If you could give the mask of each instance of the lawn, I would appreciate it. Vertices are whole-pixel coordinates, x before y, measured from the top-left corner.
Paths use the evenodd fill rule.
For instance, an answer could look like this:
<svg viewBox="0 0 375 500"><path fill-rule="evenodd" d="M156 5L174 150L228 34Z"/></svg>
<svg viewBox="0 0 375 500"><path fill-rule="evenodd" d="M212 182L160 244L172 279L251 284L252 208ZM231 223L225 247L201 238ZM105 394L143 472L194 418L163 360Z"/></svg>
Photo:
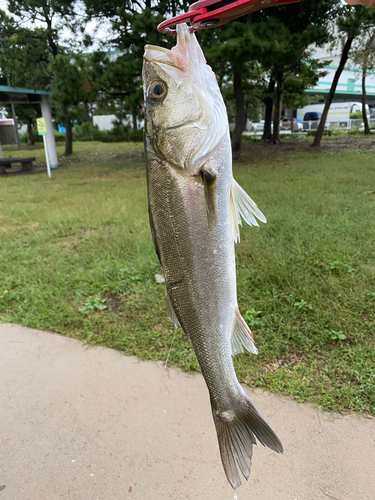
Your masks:
<svg viewBox="0 0 375 500"><path fill-rule="evenodd" d="M257 203L269 221L259 229L244 227L241 232L241 243L236 247L239 306L254 335L260 355L241 354L234 359L239 379L250 385L293 396L299 401L310 401L326 410L375 414L375 160L373 148L360 148L357 138L355 147L324 148L320 152L288 147L275 155L276 147L249 143L241 160L234 165L235 177ZM58 332L92 343L105 345L145 359L165 360L175 331L165 314L163 285L155 283L153 275L160 272L149 232L144 163L141 144L74 143L76 153L64 162L64 167L53 171L51 180L45 173L0 177L0 320ZM188 340L179 328L168 363L186 370L198 370L196 359ZM42 162L43 150L35 150L33 154Z"/></svg>

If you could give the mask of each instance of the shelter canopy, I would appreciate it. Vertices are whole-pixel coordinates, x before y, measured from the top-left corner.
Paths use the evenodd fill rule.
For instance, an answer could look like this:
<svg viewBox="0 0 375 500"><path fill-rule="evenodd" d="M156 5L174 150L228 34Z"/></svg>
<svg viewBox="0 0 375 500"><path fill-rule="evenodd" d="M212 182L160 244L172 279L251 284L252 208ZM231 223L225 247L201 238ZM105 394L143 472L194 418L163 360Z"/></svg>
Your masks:
<svg viewBox="0 0 375 500"><path fill-rule="evenodd" d="M52 91L41 90L37 90L25 88L8 86L0 85L0 104L21 104L36 103L40 103L43 95L50 95Z"/></svg>

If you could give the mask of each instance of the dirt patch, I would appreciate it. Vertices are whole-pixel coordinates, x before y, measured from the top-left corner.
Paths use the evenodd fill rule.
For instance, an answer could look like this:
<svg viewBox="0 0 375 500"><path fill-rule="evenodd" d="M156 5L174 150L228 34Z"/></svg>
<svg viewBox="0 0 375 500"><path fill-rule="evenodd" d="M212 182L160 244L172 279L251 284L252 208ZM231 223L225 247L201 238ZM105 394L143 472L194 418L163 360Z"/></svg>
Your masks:
<svg viewBox="0 0 375 500"><path fill-rule="evenodd" d="M44 147L43 143L37 143L33 145L27 145L23 144L22 146L22 150L25 150L30 151L44 149Z"/></svg>
<svg viewBox="0 0 375 500"><path fill-rule="evenodd" d="M265 367L268 371L272 373L278 370L279 368L286 367L292 368L298 364L303 360L303 356L295 353L292 354L278 360L273 363L266 364Z"/></svg>
<svg viewBox="0 0 375 500"><path fill-rule="evenodd" d="M110 159L113 161L118 162L127 161L135 159L142 159L144 156L144 152L141 152L137 153L129 153L119 154L111 157Z"/></svg>
<svg viewBox="0 0 375 500"><path fill-rule="evenodd" d="M108 292L103 295L103 297L106 301L106 305L107 305L109 311L116 313L122 312L123 310L123 302L120 296L114 293L112 293Z"/></svg>
<svg viewBox="0 0 375 500"><path fill-rule="evenodd" d="M237 162L256 162L260 160L275 159L297 153L305 152L314 154L322 152L322 148L312 148L309 142L296 140L296 141L287 140L289 141L278 144L274 144L260 140L252 143L244 143L242 147L242 152L240 160Z"/></svg>
<svg viewBox="0 0 375 500"><path fill-rule="evenodd" d="M368 137L360 136L346 136L342 137L324 137L320 147L312 147L313 137L303 137L296 139L285 139L279 144L273 144L259 139L249 143L243 142L241 157L236 163L250 162L257 163L261 160L274 159L282 158L286 156L292 156L299 153L315 154L353 152L375 152L375 140L372 136Z"/></svg>

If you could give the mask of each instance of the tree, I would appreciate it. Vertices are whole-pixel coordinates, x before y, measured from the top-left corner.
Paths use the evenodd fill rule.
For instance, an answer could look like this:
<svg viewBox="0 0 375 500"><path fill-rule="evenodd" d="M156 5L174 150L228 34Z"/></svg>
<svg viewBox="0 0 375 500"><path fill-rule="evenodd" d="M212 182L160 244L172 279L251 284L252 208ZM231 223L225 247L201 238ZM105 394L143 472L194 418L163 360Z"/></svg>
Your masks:
<svg viewBox="0 0 375 500"><path fill-rule="evenodd" d="M273 141L279 143L279 123L286 80L293 75L298 78L301 74L301 82L304 82L305 67L309 62L318 76L318 67L314 65L311 51L308 47L313 43L320 45L329 40L328 22L335 14L338 0L328 0L323 2L306 2L296 5L266 9L236 20L217 29L198 32L207 60L221 80L226 73L233 85L236 104L236 113L235 128L232 135L232 149L234 158L239 156L241 149L241 138L246 122L246 91L254 92L266 105L266 117L263 137L268 139L271 135L271 125L272 107L275 100ZM252 81L257 70L258 76Z"/></svg>
<svg viewBox="0 0 375 500"><path fill-rule="evenodd" d="M40 116L40 109L39 104L21 104L15 105L15 109L19 125L20 124L25 124L27 128L27 145L34 145L33 127L36 123L36 119L39 113ZM12 116L9 113L8 116Z"/></svg>
<svg viewBox="0 0 375 500"><path fill-rule="evenodd" d="M82 32L81 26L82 16L79 10L79 3L75 0L8 0L8 9L14 16L18 26L28 23L34 28L29 30L31 34L31 39L39 42L38 48L34 50L35 57L39 57L40 61L37 65L39 68L47 63L47 68L55 68L50 63L55 60L58 55L67 53L67 47L61 44L61 36L67 25L73 33ZM66 127L66 140L65 155L71 154L72 150L72 144L71 121L69 113L69 105L60 103L61 111ZM53 76L50 72L49 77L49 85ZM47 46L47 53L44 51ZM73 41L77 38L73 36ZM37 50L43 47L43 50ZM28 47L32 47L29 43Z"/></svg>
<svg viewBox="0 0 375 500"><path fill-rule="evenodd" d="M264 140L268 140L272 139L272 130L271 126L272 118L273 108L275 93L275 87L276 83L274 75L271 69L270 74L268 81L268 85L264 97L263 101L265 105L265 123L262 138Z"/></svg>
<svg viewBox="0 0 375 500"><path fill-rule="evenodd" d="M349 57L349 53L355 38L359 36L364 29L375 25L375 11L361 6L354 7L344 6L343 13L337 20L337 29L341 35L339 39L343 46L339 65L336 71L318 127L312 146L315 147L320 147L321 142L330 105L332 103L339 79Z"/></svg>
<svg viewBox="0 0 375 500"><path fill-rule="evenodd" d="M48 67L51 59L46 40L46 31L42 28L38 28L32 29L20 27L15 25L6 33L1 33L1 39L2 49L0 52L0 65L2 73L10 78L11 84L15 86L45 90L49 88L51 77Z"/></svg>
<svg viewBox="0 0 375 500"><path fill-rule="evenodd" d="M325 62L321 62L313 59L311 59L309 63L302 65L299 74L289 74L285 80L285 88L283 100L286 108L293 109L303 107L310 102L310 97L304 93L305 88L314 87L317 83L318 79L326 75L328 71L321 71L324 67ZM291 131L294 131L293 122L293 116L291 122Z"/></svg>
<svg viewBox="0 0 375 500"><path fill-rule="evenodd" d="M208 62L215 72L218 78L219 83L225 81L227 85L229 84L233 85L233 93L235 104L235 126L232 135L232 153L234 159L239 158L241 152L242 138L242 134L246 127L247 115L247 101L246 90L252 88L251 82L257 70L257 60L255 56L255 51L256 47L253 29L251 22L251 16L250 15L222 26L216 30L207 30L198 34L198 36Z"/></svg>
<svg viewBox="0 0 375 500"><path fill-rule="evenodd" d="M375 27L369 25L368 29L365 29L357 39L354 49L351 55L351 58L355 65L360 67L362 71L362 76L361 80L362 86L362 116L365 130L365 134L370 134L370 129L366 109L367 100L366 85L366 79L368 72L374 69L375 65Z"/></svg>
<svg viewBox="0 0 375 500"><path fill-rule="evenodd" d="M258 56L264 67L269 71L276 83L272 139L274 143L280 142L279 131L279 125L286 82L293 76L301 80L301 91L310 85L313 79L319 75L321 66L317 65L313 58L311 45L320 46L328 42L331 36L329 24L338 12L339 4L338 0L330 0L323 2L306 2L260 11L258 23L254 27L259 47ZM306 79L306 65L310 66L310 77ZM265 119L270 120L271 114L269 108ZM270 124L266 123L265 128L269 135L270 129ZM272 90L273 86L272 78L269 80Z"/></svg>
<svg viewBox="0 0 375 500"><path fill-rule="evenodd" d="M27 22L34 26L42 24L44 28L45 36L51 52L54 58L62 50L59 46L62 31L68 26L73 31L78 28L77 19L80 19L77 8L77 2L73 0L8 0L8 11L14 15L19 24Z"/></svg>
<svg viewBox="0 0 375 500"><path fill-rule="evenodd" d="M88 56L85 57L79 54L58 54L51 65L51 70L54 76L52 86L52 95L54 100L60 104L61 108L61 112L57 114L57 117L64 117L66 126L66 144L65 155L72 154L72 135L73 121L78 119L86 114L86 104L95 100L99 89L98 84L94 79L90 69Z"/></svg>
<svg viewBox="0 0 375 500"><path fill-rule="evenodd" d="M137 122L142 115L143 103L142 78L142 70L144 46L148 44L161 45L171 48L175 43L175 39L170 36L163 35L157 32L157 25L167 17L174 15L182 6L187 9L187 5L173 0L165 0L152 4L150 0L140 1L107 0L105 3L100 0L84 0L88 19L106 19L110 21L111 27L109 46L119 51L117 57L109 63L106 69L106 84L103 89L108 99L112 99L113 106L121 99L121 107L115 113L120 119L126 114L130 114L133 119L133 126L137 129Z"/></svg>

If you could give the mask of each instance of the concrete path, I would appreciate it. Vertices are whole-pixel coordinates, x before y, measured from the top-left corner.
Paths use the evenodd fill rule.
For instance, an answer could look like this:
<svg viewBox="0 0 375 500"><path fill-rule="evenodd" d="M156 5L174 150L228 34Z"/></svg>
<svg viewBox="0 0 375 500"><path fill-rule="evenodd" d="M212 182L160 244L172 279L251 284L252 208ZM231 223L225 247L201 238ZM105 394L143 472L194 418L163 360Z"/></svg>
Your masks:
<svg viewBox="0 0 375 500"><path fill-rule="evenodd" d="M54 334L7 324L0 324L0 500L55 500L59 499L90 500L193 500L233 500L234 493L228 485L221 465L207 390L201 376L185 374L175 369L165 369L161 364L141 361L110 349L84 346L78 341ZM285 448L284 455L278 455L259 445L254 450L252 471L249 481L237 490L238 500L375 500L375 419L332 416L316 412L311 405L300 405L288 399L246 388L256 406L278 434Z"/></svg>

